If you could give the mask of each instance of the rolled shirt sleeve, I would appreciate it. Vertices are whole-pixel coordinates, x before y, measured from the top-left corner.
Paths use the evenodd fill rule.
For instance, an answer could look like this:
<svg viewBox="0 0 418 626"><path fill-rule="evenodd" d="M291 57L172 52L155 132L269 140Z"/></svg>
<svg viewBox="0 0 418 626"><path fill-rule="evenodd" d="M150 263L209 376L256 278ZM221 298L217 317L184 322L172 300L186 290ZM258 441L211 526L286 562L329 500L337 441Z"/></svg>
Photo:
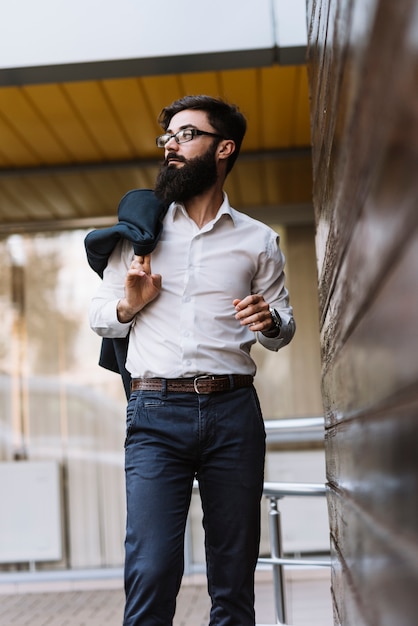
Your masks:
<svg viewBox="0 0 418 626"><path fill-rule="evenodd" d="M273 303L271 306L277 310L281 318L282 322L280 332L277 336L272 338L264 335L260 332L257 333L257 338L260 344L272 351L276 351L290 343L295 333L296 325L292 314L282 311Z"/></svg>
<svg viewBox="0 0 418 626"><path fill-rule="evenodd" d="M89 321L91 329L100 336L110 338L127 337L133 322L122 323L118 320L117 313L117 305L120 299L124 297L124 282L129 265L126 261L126 258L133 258L132 246L128 241L124 240L117 245L114 250L104 271L103 279L97 292L92 299L89 310ZM121 254L121 247L127 250L129 254Z"/></svg>
<svg viewBox="0 0 418 626"><path fill-rule="evenodd" d="M280 316L282 321L280 332L276 337L268 337L259 332L257 334L257 339L259 343L269 350L276 351L289 344L293 337L296 329L296 325L293 316L293 310L289 302L289 294L285 284L285 258L283 253L280 248L280 239L278 234L270 230L270 236L266 246L266 250L261 257L260 262L259 270L253 282L253 293L258 293L262 295L269 306L276 309Z"/></svg>

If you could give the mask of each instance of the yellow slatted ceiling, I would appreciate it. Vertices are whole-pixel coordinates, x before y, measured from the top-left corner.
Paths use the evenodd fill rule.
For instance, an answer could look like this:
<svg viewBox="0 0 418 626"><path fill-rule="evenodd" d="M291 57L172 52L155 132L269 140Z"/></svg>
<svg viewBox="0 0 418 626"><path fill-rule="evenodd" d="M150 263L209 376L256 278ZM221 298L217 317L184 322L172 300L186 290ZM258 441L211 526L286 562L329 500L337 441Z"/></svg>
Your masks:
<svg viewBox="0 0 418 626"><path fill-rule="evenodd" d="M310 142L308 89L306 66L278 66L210 72L7 87L0 88L0 226L31 222L40 223L53 220L90 219L115 215L118 201L126 190L136 187L152 187L162 153L155 145L155 136L161 131L156 120L163 106L184 95L203 93L224 98L239 105L248 120L248 131L242 149L243 156L227 180L227 190L236 208L307 204L311 203L311 167L309 155L283 157L279 153L259 158L247 158L252 154L309 147Z"/></svg>

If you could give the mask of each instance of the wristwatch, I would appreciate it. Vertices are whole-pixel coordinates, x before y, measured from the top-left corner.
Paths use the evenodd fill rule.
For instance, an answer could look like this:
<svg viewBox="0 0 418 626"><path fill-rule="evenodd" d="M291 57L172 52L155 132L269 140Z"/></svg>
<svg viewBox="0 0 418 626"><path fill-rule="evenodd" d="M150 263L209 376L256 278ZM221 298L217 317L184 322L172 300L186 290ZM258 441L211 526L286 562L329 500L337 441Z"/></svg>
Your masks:
<svg viewBox="0 0 418 626"><path fill-rule="evenodd" d="M269 310L272 317L272 319L276 329L280 331L282 324L282 320L279 314L275 308L270 307Z"/></svg>
<svg viewBox="0 0 418 626"><path fill-rule="evenodd" d="M264 335L271 338L276 337L280 334L280 332L282 324L282 320L279 314L276 309L275 309L271 307L269 309L272 319L274 326L270 329L267 331L263 331Z"/></svg>

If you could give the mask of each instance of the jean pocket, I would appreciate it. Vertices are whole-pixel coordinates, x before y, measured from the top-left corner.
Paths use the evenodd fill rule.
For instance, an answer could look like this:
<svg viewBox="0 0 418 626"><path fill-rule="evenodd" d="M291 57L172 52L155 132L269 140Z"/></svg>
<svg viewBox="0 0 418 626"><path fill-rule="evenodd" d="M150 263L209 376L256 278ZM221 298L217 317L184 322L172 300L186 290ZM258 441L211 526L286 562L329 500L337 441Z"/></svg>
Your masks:
<svg viewBox="0 0 418 626"><path fill-rule="evenodd" d="M126 412L126 437L128 437L133 431L147 429L153 421L157 420L161 410L163 409L165 405L164 400L157 396L153 396L148 392L140 392L131 393Z"/></svg>
<svg viewBox="0 0 418 626"><path fill-rule="evenodd" d="M125 444L136 422L139 411L138 406L140 402L140 398L138 393L132 393L129 399L126 411Z"/></svg>

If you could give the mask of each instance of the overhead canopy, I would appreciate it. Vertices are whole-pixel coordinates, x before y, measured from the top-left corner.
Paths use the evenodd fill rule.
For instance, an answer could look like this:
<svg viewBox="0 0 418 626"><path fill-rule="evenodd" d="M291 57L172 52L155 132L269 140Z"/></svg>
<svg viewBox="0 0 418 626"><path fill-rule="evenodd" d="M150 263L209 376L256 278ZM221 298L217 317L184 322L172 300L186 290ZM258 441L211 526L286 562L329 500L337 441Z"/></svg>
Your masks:
<svg viewBox="0 0 418 626"><path fill-rule="evenodd" d="M163 106L186 94L207 94L224 98L239 105L248 120L248 129L239 161L228 178L226 188L233 206L267 221L298 223L312 221L309 107L306 68L303 64L282 65L284 59L300 62L304 46L288 41L280 48L275 41L265 43L255 38L251 50L234 49L212 52L206 49L202 52L155 55L78 63L63 57L48 68L39 57L31 66L11 58L0 69L0 153L0 233L47 228L97 225L113 220L119 199L128 189L153 186L162 152L155 147L155 136L161 132L156 120ZM266 0L256 5L262 10L270 1Z"/></svg>

